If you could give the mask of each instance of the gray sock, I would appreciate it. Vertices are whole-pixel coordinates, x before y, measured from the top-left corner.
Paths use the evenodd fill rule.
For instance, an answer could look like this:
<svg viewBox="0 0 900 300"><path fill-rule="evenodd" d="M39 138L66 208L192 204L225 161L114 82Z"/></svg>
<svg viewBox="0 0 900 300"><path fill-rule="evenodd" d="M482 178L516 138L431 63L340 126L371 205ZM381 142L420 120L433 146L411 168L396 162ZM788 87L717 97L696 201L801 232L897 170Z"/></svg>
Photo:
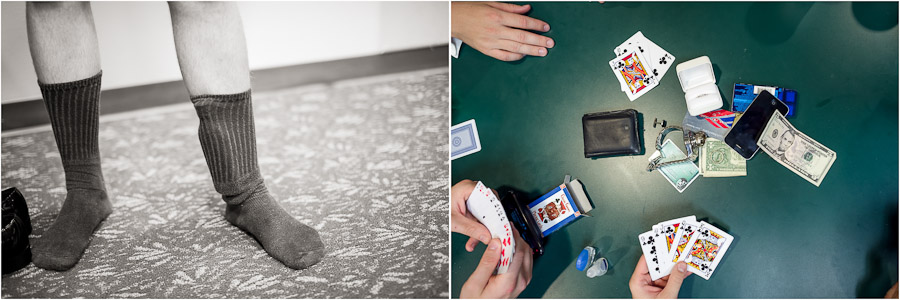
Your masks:
<svg viewBox="0 0 900 300"><path fill-rule="evenodd" d="M112 207L107 195L100 164L98 138L100 86L102 72L92 77L72 82L53 84L39 84L49 116L65 173L67 196L57 218L35 243L33 251L33 261L36 266L52 270L68 270L76 264L89 244L92 234L112 211Z"/></svg>
<svg viewBox="0 0 900 300"><path fill-rule="evenodd" d="M324 246L318 234L314 229L299 222L283 209L268 192L259 171L257 160L255 131L250 90L242 93L226 95L207 95L195 96L191 98L200 120L199 136L201 144L216 190L227 204L225 217L229 222L253 236L271 256L293 269L304 269L320 261L324 255Z"/></svg>

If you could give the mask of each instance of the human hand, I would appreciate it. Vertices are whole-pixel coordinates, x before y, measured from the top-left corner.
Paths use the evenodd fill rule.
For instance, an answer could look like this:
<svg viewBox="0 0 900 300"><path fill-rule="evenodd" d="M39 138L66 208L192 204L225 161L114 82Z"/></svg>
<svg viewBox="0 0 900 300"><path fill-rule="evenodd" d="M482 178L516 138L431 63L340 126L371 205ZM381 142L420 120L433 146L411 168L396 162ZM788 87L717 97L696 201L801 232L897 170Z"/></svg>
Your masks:
<svg viewBox="0 0 900 300"><path fill-rule="evenodd" d="M489 230L475 218L472 214L467 211L466 202L477 184L475 181L466 179L459 182L451 188L451 231L463 234L470 237L466 244L466 251L472 252L476 244L480 241L486 244L490 242L491 235Z"/></svg>
<svg viewBox="0 0 900 300"><path fill-rule="evenodd" d="M550 30L549 24L543 21L522 15L531 9L530 5L521 6L512 4L495 2L451 2L451 36L458 38L475 49L487 55L503 61L513 61L521 59L526 55L539 56L545 56L548 52L547 48L553 48L555 43L552 39L527 31L531 30L545 32Z"/></svg>
<svg viewBox="0 0 900 300"><path fill-rule="evenodd" d="M673 268L671 274L652 282L644 256L642 255L638 262L634 272L630 280L629 285L633 298L638 299L672 299L677 298L684 279L692 274L686 270L686 262L678 262Z"/></svg>
<svg viewBox="0 0 900 300"><path fill-rule="evenodd" d="M491 241L476 269L462 287L460 293L460 298L516 298L530 282L532 275L533 260L532 249L520 236L517 230L513 226L513 234L516 241L516 249L506 273L497 275L492 275L501 259L500 249L502 245L498 238Z"/></svg>

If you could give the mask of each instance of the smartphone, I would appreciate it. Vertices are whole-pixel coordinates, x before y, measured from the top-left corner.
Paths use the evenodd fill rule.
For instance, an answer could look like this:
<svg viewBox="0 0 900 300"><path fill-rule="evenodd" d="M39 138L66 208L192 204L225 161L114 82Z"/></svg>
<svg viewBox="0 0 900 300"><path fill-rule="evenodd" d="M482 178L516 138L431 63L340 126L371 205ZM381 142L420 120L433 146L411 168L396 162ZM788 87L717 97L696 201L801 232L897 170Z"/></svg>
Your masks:
<svg viewBox="0 0 900 300"><path fill-rule="evenodd" d="M775 111L779 111L783 115L788 115L789 109L787 105L767 91L763 90L757 96L751 103L740 118L733 125L724 138L724 142L746 159L751 159L759 149L757 143L764 128Z"/></svg>

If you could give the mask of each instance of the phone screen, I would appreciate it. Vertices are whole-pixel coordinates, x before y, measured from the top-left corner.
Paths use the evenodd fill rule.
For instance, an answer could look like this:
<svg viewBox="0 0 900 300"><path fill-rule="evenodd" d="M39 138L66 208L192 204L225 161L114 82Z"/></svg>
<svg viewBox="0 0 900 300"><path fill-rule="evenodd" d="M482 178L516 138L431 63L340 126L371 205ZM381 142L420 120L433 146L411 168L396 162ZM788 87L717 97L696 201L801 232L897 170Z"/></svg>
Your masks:
<svg viewBox="0 0 900 300"><path fill-rule="evenodd" d="M724 141L737 152L746 159L752 158L759 148L757 143L762 131L775 111L779 111L783 115L787 115L789 109L784 103L767 91L762 91L752 102L740 118L726 135Z"/></svg>

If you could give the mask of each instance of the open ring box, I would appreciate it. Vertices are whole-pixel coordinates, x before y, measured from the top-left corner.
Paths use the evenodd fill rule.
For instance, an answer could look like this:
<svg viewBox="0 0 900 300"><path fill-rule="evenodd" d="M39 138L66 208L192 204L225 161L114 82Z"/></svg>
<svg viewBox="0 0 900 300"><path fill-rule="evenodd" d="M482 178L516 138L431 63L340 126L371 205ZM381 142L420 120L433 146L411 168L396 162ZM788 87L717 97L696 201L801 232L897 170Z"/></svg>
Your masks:
<svg viewBox="0 0 900 300"><path fill-rule="evenodd" d="M721 108L723 104L722 98L717 86L712 64L707 56L702 56L686 62L681 63L676 66L676 71L682 88L685 93L685 99L689 114L695 116Z"/></svg>

